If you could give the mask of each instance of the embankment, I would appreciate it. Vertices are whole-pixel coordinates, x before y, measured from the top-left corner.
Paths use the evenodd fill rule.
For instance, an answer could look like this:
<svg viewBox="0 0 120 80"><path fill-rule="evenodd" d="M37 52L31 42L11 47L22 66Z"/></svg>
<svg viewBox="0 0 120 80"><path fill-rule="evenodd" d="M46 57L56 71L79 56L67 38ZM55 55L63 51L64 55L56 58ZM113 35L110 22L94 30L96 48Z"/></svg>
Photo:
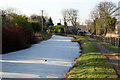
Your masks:
<svg viewBox="0 0 120 80"><path fill-rule="evenodd" d="M78 58L75 60L75 63L71 70L67 73L65 74L67 79L70 78L117 78L117 76L114 69L112 67L108 62L105 56L102 55L99 51L97 47L95 47L95 45L91 42L86 39L86 38L79 36L73 36L76 37L77 40L72 40L74 41L78 41L80 44L82 48L82 55Z"/></svg>

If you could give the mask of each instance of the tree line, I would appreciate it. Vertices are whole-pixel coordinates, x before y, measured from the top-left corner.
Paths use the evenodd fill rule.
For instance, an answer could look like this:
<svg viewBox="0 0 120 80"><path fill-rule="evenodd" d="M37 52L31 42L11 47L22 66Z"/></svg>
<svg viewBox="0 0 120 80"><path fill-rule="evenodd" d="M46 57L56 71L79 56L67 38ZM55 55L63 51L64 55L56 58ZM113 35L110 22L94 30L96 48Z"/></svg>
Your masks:
<svg viewBox="0 0 120 80"><path fill-rule="evenodd" d="M41 26L42 17L37 15L32 15L29 17L28 17L25 15L20 14L15 12L14 9L8 9L4 10L1 10L2 14L2 16L0 18L2 18L2 53L5 53L17 50L23 49L29 47L31 44L39 42L38 41L38 40L36 36L35 35L36 33L40 33L43 31L41 31L42 29L41 28L42 24ZM49 26L54 26L53 21L52 23L52 18L43 17L44 31L46 33L47 33L46 30L47 30Z"/></svg>
<svg viewBox="0 0 120 80"><path fill-rule="evenodd" d="M120 8L116 6L117 5L112 2L106 1L101 1L103 2L99 2L94 8L91 12L90 17L90 19L87 19L85 22L86 25L83 25L78 22L77 21L79 17L79 15L78 17L79 11L76 9L64 9L62 12L64 23L65 27L66 25L66 30L69 23L70 24L73 26L74 26L74 32L78 30L75 29L78 27L83 30L87 32L89 32L94 35L101 35L105 36L108 33L115 33L115 29L117 18L116 20L116 16L119 15L115 12L120 9Z"/></svg>
<svg viewBox="0 0 120 80"><path fill-rule="evenodd" d="M35 43L39 42L39 40L38 35L43 37L44 35L44 39L47 34L55 33L53 34L58 33L64 33L64 25L60 24L62 23L57 23L57 25L54 25L52 18L47 16L42 16L34 14L33 14L29 17L25 15L20 14L13 9L9 8L11 9L1 10L0 11L2 12L2 16L0 18L3 18L1 19L0 20L2 20L2 53L5 53L18 50L30 47L30 45ZM42 20L43 22L43 32L42 29Z"/></svg>
<svg viewBox="0 0 120 80"><path fill-rule="evenodd" d="M87 27L87 31L88 31L92 34L96 35L100 35L104 36L108 33L115 33L115 29L117 18L116 20L116 16L119 15L115 12L120 8L116 6L117 5L112 2L104 1L105 2L100 2L95 6L93 10L92 10L90 15L91 19L86 20Z"/></svg>

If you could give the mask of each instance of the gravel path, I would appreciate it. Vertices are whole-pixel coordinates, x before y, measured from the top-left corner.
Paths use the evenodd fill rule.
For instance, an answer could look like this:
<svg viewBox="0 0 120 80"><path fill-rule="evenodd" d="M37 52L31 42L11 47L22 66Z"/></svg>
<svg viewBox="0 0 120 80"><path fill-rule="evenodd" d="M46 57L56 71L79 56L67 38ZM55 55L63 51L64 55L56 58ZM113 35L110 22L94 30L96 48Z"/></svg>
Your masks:
<svg viewBox="0 0 120 80"><path fill-rule="evenodd" d="M105 57L106 55L106 57L108 61L112 66L116 72L116 73L118 76L119 79L120 77L120 64L119 66L120 62L120 59L116 58L115 53L113 53L113 52L108 50L101 45L102 44L96 43L98 42L92 39L90 39L86 38L93 43L99 50Z"/></svg>

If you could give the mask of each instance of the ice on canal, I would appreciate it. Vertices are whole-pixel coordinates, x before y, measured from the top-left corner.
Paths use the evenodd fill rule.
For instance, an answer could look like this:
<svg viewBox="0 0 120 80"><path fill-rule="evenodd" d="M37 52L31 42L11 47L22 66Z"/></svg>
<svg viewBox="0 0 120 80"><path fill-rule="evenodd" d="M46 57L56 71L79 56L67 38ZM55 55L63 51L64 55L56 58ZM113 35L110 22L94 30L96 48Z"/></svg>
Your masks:
<svg viewBox="0 0 120 80"><path fill-rule="evenodd" d="M32 47L27 49L22 50L2 55L2 77L5 78L64 78L64 73L67 73L69 69L74 63L74 59L80 55L79 50L79 46L77 42L71 42L72 37L66 37L53 35L52 38L46 41L43 41L37 44L32 45Z"/></svg>

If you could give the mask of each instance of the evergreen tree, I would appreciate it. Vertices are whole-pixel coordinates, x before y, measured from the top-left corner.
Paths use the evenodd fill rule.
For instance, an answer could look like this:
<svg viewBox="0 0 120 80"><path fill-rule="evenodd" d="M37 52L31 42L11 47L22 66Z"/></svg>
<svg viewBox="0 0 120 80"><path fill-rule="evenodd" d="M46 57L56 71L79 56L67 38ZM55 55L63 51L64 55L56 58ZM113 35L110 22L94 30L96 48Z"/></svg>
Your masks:
<svg viewBox="0 0 120 80"><path fill-rule="evenodd" d="M54 26L51 16L48 20L48 26Z"/></svg>
<svg viewBox="0 0 120 80"><path fill-rule="evenodd" d="M51 16L46 23L45 26L46 26L46 30L47 30L49 26L54 26Z"/></svg>

